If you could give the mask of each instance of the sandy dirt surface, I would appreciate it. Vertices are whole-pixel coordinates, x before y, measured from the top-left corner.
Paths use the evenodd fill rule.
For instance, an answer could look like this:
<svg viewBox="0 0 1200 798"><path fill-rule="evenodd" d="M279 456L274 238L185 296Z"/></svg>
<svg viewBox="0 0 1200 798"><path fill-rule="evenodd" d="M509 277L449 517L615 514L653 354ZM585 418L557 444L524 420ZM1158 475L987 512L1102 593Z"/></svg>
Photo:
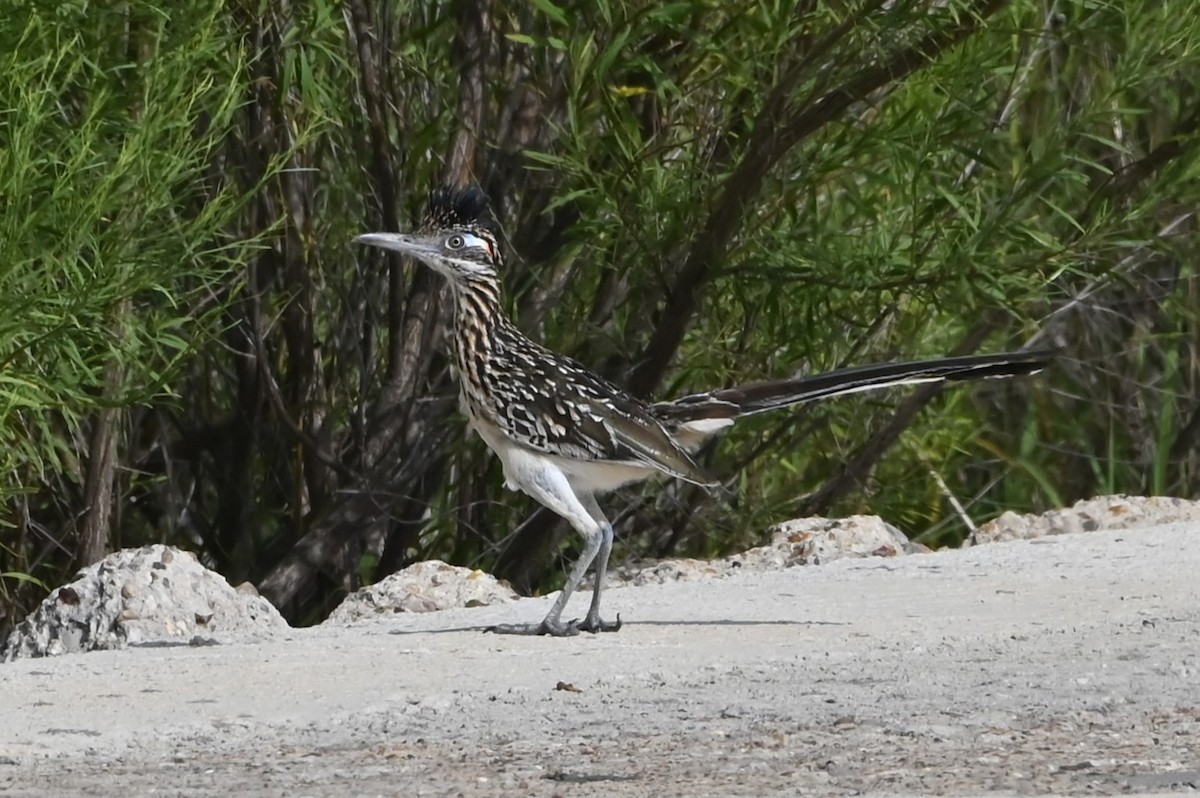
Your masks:
<svg viewBox="0 0 1200 798"><path fill-rule="evenodd" d="M743 796L833 794L1192 793L1200 791L1200 525L1179 524L1144 529L1074 534L890 559L875 559L610 591L606 609L627 621L620 633L564 639L501 637L479 633L482 624L539 618L549 599L372 621L354 627L299 630L272 642L198 647L154 647L0 664L0 795L327 796Z"/></svg>

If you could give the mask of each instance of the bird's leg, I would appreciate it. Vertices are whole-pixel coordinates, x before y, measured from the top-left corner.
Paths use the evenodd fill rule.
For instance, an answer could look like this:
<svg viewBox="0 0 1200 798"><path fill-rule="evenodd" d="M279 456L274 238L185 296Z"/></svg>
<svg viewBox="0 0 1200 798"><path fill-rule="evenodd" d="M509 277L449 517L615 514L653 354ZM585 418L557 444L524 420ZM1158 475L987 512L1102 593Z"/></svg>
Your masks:
<svg viewBox="0 0 1200 798"><path fill-rule="evenodd" d="M600 526L601 537L599 549L595 561L595 578L592 597L587 614L584 620L575 624L579 630L593 633L618 631L621 627L619 614L616 621L606 622L600 618L600 606L602 593L605 586L608 564L613 544L613 527L605 516L592 495L586 495L582 500L590 515Z"/></svg>
<svg viewBox="0 0 1200 798"><path fill-rule="evenodd" d="M603 547L603 534L593 534L585 536L585 548L574 565L562 590L548 613L540 623L532 624L504 624L491 627L487 630L499 634L567 636L577 635L583 627L577 621L565 622L561 619L562 613L578 585L586 573L587 569Z"/></svg>
<svg viewBox="0 0 1200 798"><path fill-rule="evenodd" d="M619 614L615 621L603 621L600 617L600 610L601 596L605 582L608 562L613 540L613 531L611 525L606 521L602 528L602 536L598 554L596 559L595 580L592 597L587 614L583 622L572 622L580 630L594 633L601 632L614 632L619 630L622 626Z"/></svg>
<svg viewBox="0 0 1200 798"><path fill-rule="evenodd" d="M531 454L511 453L505 469L509 481L550 509L567 519L584 538L585 548L571 570L566 583L551 609L539 624L507 624L490 627L488 631L503 634L569 636L578 634L581 628L578 622L564 622L561 616L569 600L583 578L588 568L603 549L605 561L611 548L611 529L606 520L603 525L597 521L573 491L567 478L558 468ZM598 596L593 601L598 612ZM608 528L607 538L603 531Z"/></svg>

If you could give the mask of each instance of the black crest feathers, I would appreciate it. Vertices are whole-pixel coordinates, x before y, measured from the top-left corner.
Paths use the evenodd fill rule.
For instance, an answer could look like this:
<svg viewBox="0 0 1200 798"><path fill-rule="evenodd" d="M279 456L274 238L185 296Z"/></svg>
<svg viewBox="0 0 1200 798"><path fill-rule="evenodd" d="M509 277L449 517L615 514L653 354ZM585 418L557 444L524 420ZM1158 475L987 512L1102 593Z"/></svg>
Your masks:
<svg viewBox="0 0 1200 798"><path fill-rule="evenodd" d="M474 186L459 188L443 184L433 189L430 194L426 214L421 227L429 231L454 227L483 227L487 225L488 198L480 189Z"/></svg>

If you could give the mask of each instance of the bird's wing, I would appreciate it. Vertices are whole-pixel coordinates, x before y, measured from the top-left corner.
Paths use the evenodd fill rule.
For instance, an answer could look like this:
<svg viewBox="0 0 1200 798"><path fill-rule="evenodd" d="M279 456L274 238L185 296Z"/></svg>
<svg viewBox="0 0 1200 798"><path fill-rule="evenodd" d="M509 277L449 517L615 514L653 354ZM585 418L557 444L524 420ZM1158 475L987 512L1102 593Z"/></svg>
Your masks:
<svg viewBox="0 0 1200 798"><path fill-rule="evenodd" d="M572 459L645 464L671 476L702 485L714 485L715 481L703 473L690 455L649 410L649 406L570 359L544 349L535 357L530 357L518 365L521 384L492 392L494 396L512 395L516 400L509 402L497 401L495 422L512 439L531 449Z"/></svg>

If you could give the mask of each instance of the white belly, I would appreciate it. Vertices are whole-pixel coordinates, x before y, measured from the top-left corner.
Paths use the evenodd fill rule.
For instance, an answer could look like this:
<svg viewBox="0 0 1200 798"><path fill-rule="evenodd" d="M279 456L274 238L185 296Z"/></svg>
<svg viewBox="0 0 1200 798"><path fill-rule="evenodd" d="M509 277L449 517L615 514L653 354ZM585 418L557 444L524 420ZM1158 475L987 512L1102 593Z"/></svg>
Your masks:
<svg viewBox="0 0 1200 798"><path fill-rule="evenodd" d="M516 446L495 426L480 419L472 419L472 426L489 447L500 459L504 468L507 487L513 490L521 490L522 475L517 473L527 468L530 458L536 459L559 470L568 480L572 489L579 494L594 494L610 491L630 483L643 480L661 472L649 465L640 463L584 460L537 452ZM517 459L521 462L521 466L516 466Z"/></svg>
<svg viewBox="0 0 1200 798"><path fill-rule="evenodd" d="M601 493L611 491L630 483L644 480L661 473L658 469L638 463L603 461L585 461L551 456L550 458L566 475L574 490L581 493Z"/></svg>

